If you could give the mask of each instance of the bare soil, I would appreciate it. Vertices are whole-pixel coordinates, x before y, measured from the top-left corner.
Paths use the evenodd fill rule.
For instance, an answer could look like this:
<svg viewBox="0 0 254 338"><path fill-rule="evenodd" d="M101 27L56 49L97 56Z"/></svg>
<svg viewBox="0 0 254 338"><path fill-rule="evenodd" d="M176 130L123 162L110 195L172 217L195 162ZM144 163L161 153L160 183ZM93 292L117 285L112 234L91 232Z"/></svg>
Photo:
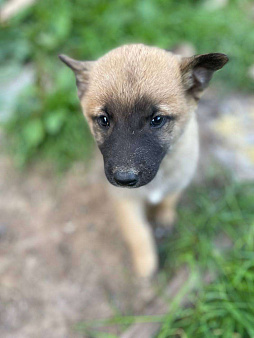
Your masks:
<svg viewBox="0 0 254 338"><path fill-rule="evenodd" d="M126 247L118 231L110 198L103 184L93 177L97 175L87 174L83 166L76 166L71 172L58 179L47 171L37 167L25 173L17 173L8 158L1 156L0 161L0 319L0 337L82 337L75 329L75 324L81 321L94 319L107 318L118 313L129 314L139 310L144 305L144 297L140 295L140 285L134 279ZM116 329L108 330L117 333Z"/></svg>

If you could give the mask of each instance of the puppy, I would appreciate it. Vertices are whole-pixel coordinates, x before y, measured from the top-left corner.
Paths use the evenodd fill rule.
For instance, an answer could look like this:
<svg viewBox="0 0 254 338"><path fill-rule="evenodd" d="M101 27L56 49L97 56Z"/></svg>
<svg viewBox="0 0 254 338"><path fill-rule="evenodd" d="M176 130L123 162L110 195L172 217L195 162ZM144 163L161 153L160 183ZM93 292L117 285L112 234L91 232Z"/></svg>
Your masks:
<svg viewBox="0 0 254 338"><path fill-rule="evenodd" d="M111 184L121 189L114 188L116 208L119 218L119 222L133 258L133 263L138 276L147 278L153 275L158 265L155 242L146 215L147 206L155 206L157 224L170 228L175 219L175 208L181 194L193 177L197 164L199 151L198 130L195 112L198 102L204 90L208 85L214 72L222 68L229 60L225 54L215 53L185 57L180 56L159 48L146 46L142 44L130 44L114 49L96 61L78 61L63 55L59 56L62 61L74 71L81 107L96 141L103 156L106 177Z"/></svg>

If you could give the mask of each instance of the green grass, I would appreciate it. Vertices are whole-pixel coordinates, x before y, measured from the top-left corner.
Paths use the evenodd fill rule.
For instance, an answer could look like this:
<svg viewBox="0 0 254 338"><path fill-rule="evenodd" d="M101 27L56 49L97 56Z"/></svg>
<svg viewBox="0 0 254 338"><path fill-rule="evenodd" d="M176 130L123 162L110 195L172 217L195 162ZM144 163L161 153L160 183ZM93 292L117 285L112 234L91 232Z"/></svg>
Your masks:
<svg viewBox="0 0 254 338"><path fill-rule="evenodd" d="M239 184L233 183L227 178L223 185L218 187L213 180L203 187L188 192L192 202L181 205L179 209L180 216L176 234L167 242L162 250L165 257L165 273L186 264L191 269L191 274L200 276L198 286L189 296L190 306L183 308L179 306L175 311L164 318L162 327L158 338L176 337L254 337L254 215L253 211L254 183ZM212 281L209 285L203 281L205 274L212 276Z"/></svg>
<svg viewBox="0 0 254 338"><path fill-rule="evenodd" d="M13 74L17 74L25 64L32 63L35 70L35 81L29 88L25 88L21 98L17 101L13 118L6 129L16 162L20 167L32 160L48 158L59 167L66 168L77 160L84 159L88 157L91 139L86 126L83 122L76 93L74 76L57 58L58 53L65 53L75 58L81 59L94 60L109 50L125 43L140 42L165 48L171 48L180 43L186 41L193 44L198 53L221 52L228 54L231 62L217 75L215 81L221 81L220 92L227 89L253 90L253 81L247 76L248 68L253 64L254 44L254 23L252 17L252 0L231 0L225 8L212 10L206 4L210 1L194 0L117 0L113 1L99 0L41 0L18 15L0 28L0 74L8 80Z"/></svg>
<svg viewBox="0 0 254 338"><path fill-rule="evenodd" d="M164 280L170 280L178 269L184 266L188 267L190 271L189 284L196 287L190 288L187 283L176 297L168 300L171 310L166 316L118 316L105 321L96 321L88 323L80 323L77 327L79 331L89 333L91 337L114 337L103 332L103 326L112 325L119 325L123 328L133 323L140 322L161 322L161 328L157 338L178 337L189 337L193 338L206 337L254 337L254 209L253 205L254 191L254 183L239 184L234 182L224 174L218 173L219 180L211 178L204 185L187 190L187 195L179 206L179 218L175 232L160 248L160 254L163 264L159 279ZM182 306L180 302L188 296L188 306ZM209 274L211 282L207 283L203 278ZM100 327L100 332L95 328Z"/></svg>

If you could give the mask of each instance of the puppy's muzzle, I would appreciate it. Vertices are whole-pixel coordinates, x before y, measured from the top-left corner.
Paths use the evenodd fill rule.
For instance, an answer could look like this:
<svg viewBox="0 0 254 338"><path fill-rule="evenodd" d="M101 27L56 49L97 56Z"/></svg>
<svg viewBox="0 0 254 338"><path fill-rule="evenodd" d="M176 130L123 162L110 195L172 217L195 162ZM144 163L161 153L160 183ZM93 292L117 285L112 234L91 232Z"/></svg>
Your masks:
<svg viewBox="0 0 254 338"><path fill-rule="evenodd" d="M136 185L138 181L138 175L136 174L132 171L116 171L114 174L114 179L117 184L117 185L122 186L131 187Z"/></svg>

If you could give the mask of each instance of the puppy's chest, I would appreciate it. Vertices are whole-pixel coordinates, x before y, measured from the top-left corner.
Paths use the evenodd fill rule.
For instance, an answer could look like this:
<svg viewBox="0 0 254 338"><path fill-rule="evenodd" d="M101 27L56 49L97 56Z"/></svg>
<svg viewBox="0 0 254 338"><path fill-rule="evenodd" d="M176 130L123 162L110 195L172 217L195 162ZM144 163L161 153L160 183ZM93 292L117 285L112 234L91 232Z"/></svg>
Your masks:
<svg viewBox="0 0 254 338"><path fill-rule="evenodd" d="M146 186L144 186L142 192L149 203L153 204L157 204L161 202L166 195L177 190L180 184L182 175L181 170L177 172L174 163L166 158L165 158L154 180Z"/></svg>
<svg viewBox="0 0 254 338"><path fill-rule="evenodd" d="M180 159L174 162L166 159L162 164L155 178L151 183L146 186L142 187L143 189L143 196L149 203L154 204L158 204L164 199L166 195L173 194L182 190L187 186L192 178L196 168L196 157L192 158L193 161L189 161L188 157L184 160Z"/></svg>

